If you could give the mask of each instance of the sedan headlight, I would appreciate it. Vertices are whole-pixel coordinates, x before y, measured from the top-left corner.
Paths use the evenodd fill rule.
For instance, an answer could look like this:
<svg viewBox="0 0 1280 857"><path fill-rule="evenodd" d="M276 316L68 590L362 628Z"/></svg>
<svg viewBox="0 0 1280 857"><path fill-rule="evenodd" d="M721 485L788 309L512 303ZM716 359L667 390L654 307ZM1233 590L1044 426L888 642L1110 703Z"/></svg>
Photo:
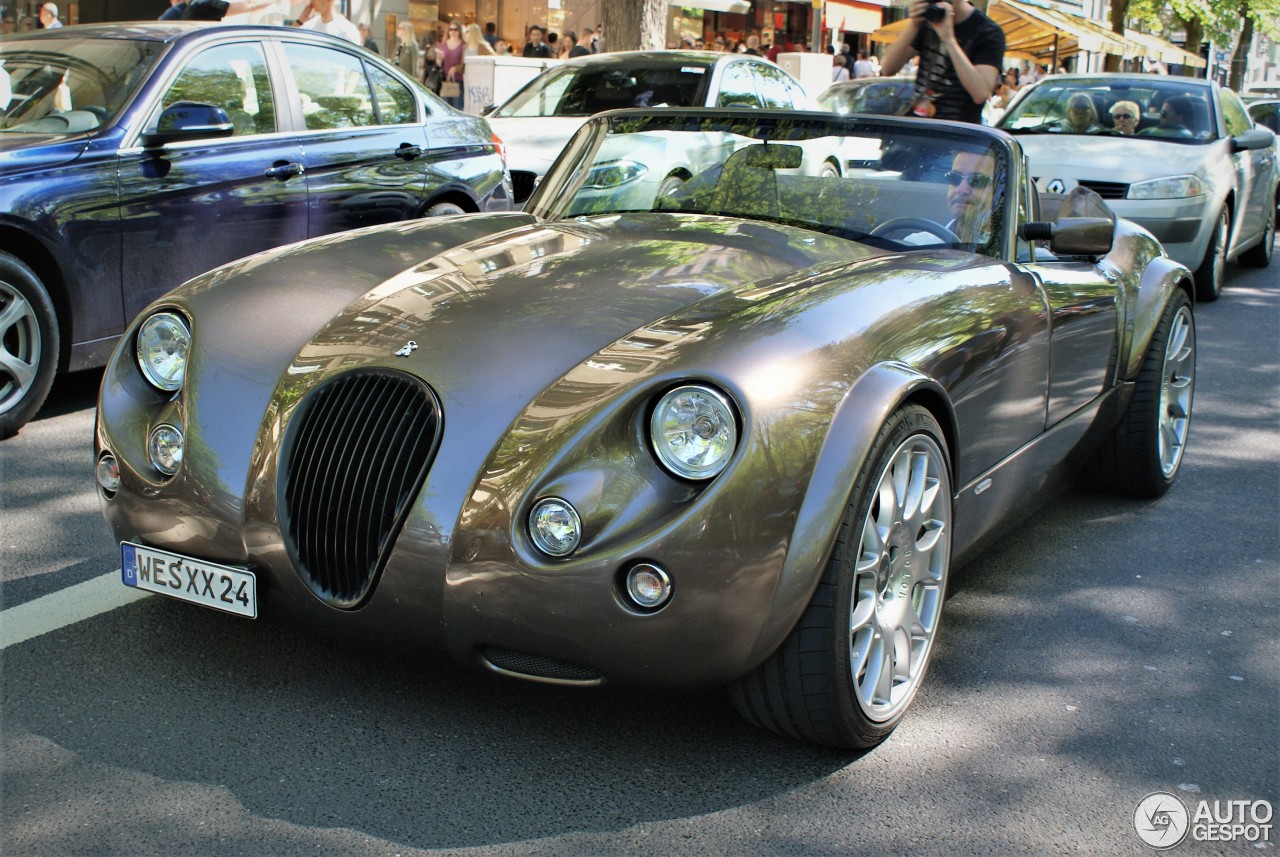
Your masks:
<svg viewBox="0 0 1280 857"><path fill-rule="evenodd" d="M710 387L701 385L685 385L671 390L660 399L650 419L650 437L653 448L660 462L675 474L688 479L704 480L713 478L723 470L733 455L738 441L738 428L734 411L725 395Z"/></svg>
<svg viewBox="0 0 1280 857"><path fill-rule="evenodd" d="M1200 177L1193 175L1181 175L1150 180L1131 184L1126 198L1136 200L1171 199L1197 196L1209 193L1209 187Z"/></svg>
<svg viewBox="0 0 1280 857"><path fill-rule="evenodd" d="M628 160L616 160L595 165L589 171L584 182L584 187L591 189L606 189L620 186L639 179L647 172L647 168L642 164Z"/></svg>
<svg viewBox="0 0 1280 857"><path fill-rule="evenodd" d="M158 312L146 319L139 329L136 341L136 359L143 374L149 382L162 391L172 392L180 389L183 385L191 338L189 326L181 316L171 312Z"/></svg>

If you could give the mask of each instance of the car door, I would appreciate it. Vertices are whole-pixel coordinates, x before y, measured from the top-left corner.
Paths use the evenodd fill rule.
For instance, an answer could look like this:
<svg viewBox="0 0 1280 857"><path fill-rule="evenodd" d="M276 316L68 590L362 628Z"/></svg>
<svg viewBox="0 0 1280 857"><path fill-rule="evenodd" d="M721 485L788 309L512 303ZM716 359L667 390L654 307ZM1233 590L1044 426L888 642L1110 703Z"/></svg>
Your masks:
<svg viewBox="0 0 1280 857"><path fill-rule="evenodd" d="M1017 256L1020 268L1038 283L1048 307L1050 337L1048 361L1048 394L1045 412L1045 427L1049 429L1091 402L1114 382L1116 370L1120 280L1113 270L1091 258L1055 257L1042 245L1036 245L1019 238ZM1057 219L1059 211L1039 211L1038 201L1028 196L1028 203L1020 217L1051 221Z"/></svg>
<svg viewBox="0 0 1280 857"><path fill-rule="evenodd" d="M1272 204L1273 172L1275 168L1276 148L1272 147L1234 152L1231 156L1238 196L1236 244L1253 239L1265 228ZM1224 89L1220 91L1223 119L1229 136L1235 137L1252 129L1254 124L1244 106L1233 92Z"/></svg>
<svg viewBox="0 0 1280 857"><path fill-rule="evenodd" d="M233 136L147 148L137 143L121 149L117 158L125 317L131 318L146 304L191 277L238 258L307 237L307 190L301 171L301 150L292 133L280 131L277 91L261 44L253 40L209 46L186 58L150 109L142 130L154 130L162 109L182 100L209 103L224 108L235 127Z"/></svg>
<svg viewBox="0 0 1280 857"><path fill-rule="evenodd" d="M300 111L304 128L301 139L308 191L310 235L317 236L358 227L403 220L420 215L426 189L427 140L417 99L407 86L388 73L358 56L357 50L285 41L282 50L295 87L295 108Z"/></svg>

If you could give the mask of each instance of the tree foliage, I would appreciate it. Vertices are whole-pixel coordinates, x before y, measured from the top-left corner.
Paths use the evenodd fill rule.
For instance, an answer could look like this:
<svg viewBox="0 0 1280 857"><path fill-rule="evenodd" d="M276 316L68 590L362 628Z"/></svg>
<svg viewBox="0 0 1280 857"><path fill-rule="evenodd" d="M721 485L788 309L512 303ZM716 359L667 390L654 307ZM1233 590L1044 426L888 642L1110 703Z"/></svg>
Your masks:
<svg viewBox="0 0 1280 857"><path fill-rule="evenodd" d="M1223 47L1234 45L1235 51L1233 58L1230 85L1238 90L1243 77L1245 60L1255 29L1274 39L1280 39L1280 0L1112 0L1110 20L1114 32L1122 34L1128 21L1136 20L1158 34L1167 35L1176 29L1184 29L1187 35L1186 50L1198 52L1205 39ZM1119 58L1107 57L1107 69L1119 69Z"/></svg>

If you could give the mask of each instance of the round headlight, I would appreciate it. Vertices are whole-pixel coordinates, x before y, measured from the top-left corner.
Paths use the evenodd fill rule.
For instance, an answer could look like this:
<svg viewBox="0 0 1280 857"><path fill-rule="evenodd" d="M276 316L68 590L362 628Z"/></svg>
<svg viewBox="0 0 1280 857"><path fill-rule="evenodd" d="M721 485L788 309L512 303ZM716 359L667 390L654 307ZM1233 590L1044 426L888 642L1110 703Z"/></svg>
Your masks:
<svg viewBox="0 0 1280 857"><path fill-rule="evenodd" d="M183 318L171 312L159 312L149 317L141 326L137 334L136 349L136 358L140 368L147 380L160 390L172 392L182 388L190 344L190 330Z"/></svg>
<svg viewBox="0 0 1280 857"><path fill-rule="evenodd" d="M650 421L651 442L659 461L674 473L685 478L703 480L712 478L722 471L732 456L738 440L738 431L733 411L724 395L709 387L697 385L687 385L671 390L657 404Z"/></svg>
<svg viewBox="0 0 1280 857"><path fill-rule="evenodd" d="M180 429L172 425L162 424L152 430L149 440L148 449L152 464L162 473L168 476L176 474L182 463L184 447L184 437Z"/></svg>
<svg viewBox="0 0 1280 857"><path fill-rule="evenodd" d="M581 524L579 516L573 506L566 501L555 497L540 499L534 506L529 517L529 531L531 539L540 551L554 557L565 557L576 549L581 539Z"/></svg>

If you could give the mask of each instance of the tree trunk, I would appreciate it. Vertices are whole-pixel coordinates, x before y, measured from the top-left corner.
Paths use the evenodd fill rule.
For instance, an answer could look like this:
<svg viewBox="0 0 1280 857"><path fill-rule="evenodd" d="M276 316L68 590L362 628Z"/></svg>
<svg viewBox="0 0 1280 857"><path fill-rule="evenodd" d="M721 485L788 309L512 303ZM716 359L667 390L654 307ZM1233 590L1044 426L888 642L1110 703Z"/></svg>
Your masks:
<svg viewBox="0 0 1280 857"><path fill-rule="evenodd" d="M1179 17L1178 21L1182 24L1186 34L1186 39L1184 48L1187 52L1198 55L1203 44L1204 28L1203 21L1196 17L1188 18ZM1194 68L1188 65L1182 65L1182 75L1189 77L1208 77L1208 68L1203 70Z"/></svg>
<svg viewBox="0 0 1280 857"><path fill-rule="evenodd" d="M1243 26L1232 56L1228 85L1232 89L1237 92L1241 91L1245 73L1254 27L1253 17L1250 13L1247 0L1240 5L1240 13L1243 19Z"/></svg>
<svg viewBox="0 0 1280 857"><path fill-rule="evenodd" d="M665 48L666 25L669 6L666 0L603 0L602 8L605 42L608 51L634 50L659 50Z"/></svg>
<svg viewBox="0 0 1280 857"><path fill-rule="evenodd" d="M1129 0L1113 0L1110 9L1111 30L1123 38L1125 29ZM1121 70L1122 57L1107 53L1104 60L1104 72L1117 72Z"/></svg>

